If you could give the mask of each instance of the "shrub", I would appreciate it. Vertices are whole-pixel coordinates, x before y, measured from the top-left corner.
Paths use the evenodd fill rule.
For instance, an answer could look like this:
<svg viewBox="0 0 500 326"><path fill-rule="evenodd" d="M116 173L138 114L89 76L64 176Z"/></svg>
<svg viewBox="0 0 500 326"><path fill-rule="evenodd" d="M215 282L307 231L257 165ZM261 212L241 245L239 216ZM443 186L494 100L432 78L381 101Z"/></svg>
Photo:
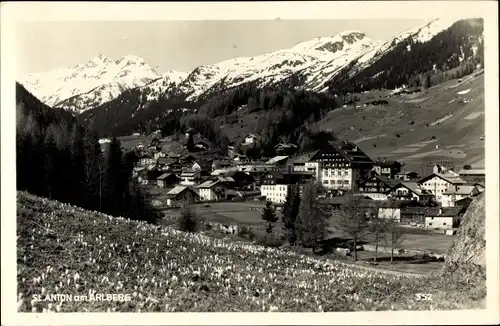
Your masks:
<svg viewBox="0 0 500 326"><path fill-rule="evenodd" d="M256 237L256 235L249 227L243 226L239 228L238 229L238 234L239 236L247 238L253 241Z"/></svg>

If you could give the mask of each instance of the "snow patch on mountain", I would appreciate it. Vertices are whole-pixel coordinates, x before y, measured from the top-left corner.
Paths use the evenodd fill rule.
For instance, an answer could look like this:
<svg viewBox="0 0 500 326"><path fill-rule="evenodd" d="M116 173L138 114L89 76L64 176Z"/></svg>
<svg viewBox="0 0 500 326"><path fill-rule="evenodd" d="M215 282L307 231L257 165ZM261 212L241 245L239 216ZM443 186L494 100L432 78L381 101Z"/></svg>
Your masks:
<svg viewBox="0 0 500 326"><path fill-rule="evenodd" d="M99 55L86 63L67 69L59 69L47 72L31 74L20 81L29 91L33 93L49 106L56 106L61 105L81 112L90 109L115 98L126 90L142 86L162 77L141 58L129 55L115 61L108 58L103 55ZM63 102L68 101L73 104L72 98L79 96L78 104L65 106Z"/></svg>

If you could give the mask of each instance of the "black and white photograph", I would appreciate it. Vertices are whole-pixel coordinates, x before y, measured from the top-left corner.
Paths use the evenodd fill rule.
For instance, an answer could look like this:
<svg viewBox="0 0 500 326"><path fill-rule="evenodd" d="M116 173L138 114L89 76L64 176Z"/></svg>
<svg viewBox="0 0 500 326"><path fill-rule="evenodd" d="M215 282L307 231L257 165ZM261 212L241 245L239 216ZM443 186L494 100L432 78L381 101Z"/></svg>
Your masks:
<svg viewBox="0 0 500 326"><path fill-rule="evenodd" d="M110 11L107 19L36 18L17 21L10 42L12 80L7 90L12 102L2 101L2 163L12 161L1 179L9 178L8 198L9 216L2 211L2 226L8 218L10 242L2 240L2 251L12 248L12 259L1 267L9 270L9 281L16 295L1 295L17 313L28 318L58 318L59 313L82 313L82 320L70 318L64 322L85 324L86 313L108 313L106 318L131 313L207 313L274 313L259 316L265 325L280 324L276 316L291 312L312 313L447 312L473 311L468 323L480 322L479 315L493 312L488 297L498 295L498 266L491 265L486 253L498 256L498 120L498 90L487 76L498 77L498 50L485 31L498 28L497 16L487 20L478 8L496 9L478 0L476 9L451 15L456 2L442 2L439 8L452 9L411 16L350 16L345 4L337 2L345 14L331 18L289 18L269 10L266 18L240 19L220 11L221 18L189 19L189 13L178 14L186 19L119 19L120 10ZM423 315L403 321L440 324ZM223 322L233 324L249 323L246 317L234 317ZM287 316L283 323L312 322L297 317ZM129 317L143 325L152 314ZM164 3L171 16L181 7ZM99 2L87 4L99 18ZM344 322L332 315L321 323ZM193 324L209 322L200 314ZM316 12L321 13L322 2L315 2ZM152 11L146 2L140 12ZM177 3L194 9L197 4ZM238 3L250 8L254 3ZM353 3L360 10L365 4Z"/></svg>

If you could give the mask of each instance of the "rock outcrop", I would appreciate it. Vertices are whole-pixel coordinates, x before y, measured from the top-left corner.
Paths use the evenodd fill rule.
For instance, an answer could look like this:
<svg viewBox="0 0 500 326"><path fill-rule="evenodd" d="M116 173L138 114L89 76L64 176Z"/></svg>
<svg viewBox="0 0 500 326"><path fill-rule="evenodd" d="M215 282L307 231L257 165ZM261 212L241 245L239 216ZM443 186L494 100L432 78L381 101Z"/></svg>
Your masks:
<svg viewBox="0 0 500 326"><path fill-rule="evenodd" d="M484 192L473 201L463 217L458 231L453 244L446 258L444 271L453 271L459 268L481 270L484 272L486 264L485 251L486 240L485 239L485 217L486 213L485 204L485 194Z"/></svg>

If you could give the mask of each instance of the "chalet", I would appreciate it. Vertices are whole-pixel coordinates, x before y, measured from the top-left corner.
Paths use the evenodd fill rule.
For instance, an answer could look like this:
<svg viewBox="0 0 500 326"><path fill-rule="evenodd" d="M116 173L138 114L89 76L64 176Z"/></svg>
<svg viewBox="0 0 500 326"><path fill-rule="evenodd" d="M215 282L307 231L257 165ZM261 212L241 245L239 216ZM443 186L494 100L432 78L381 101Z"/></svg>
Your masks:
<svg viewBox="0 0 500 326"><path fill-rule="evenodd" d="M273 171L268 173L261 177L260 183L261 195L266 197L266 199L274 203L284 203L285 201L289 186L298 184L301 185L309 180L313 177L312 173L304 172L294 172L286 173Z"/></svg>
<svg viewBox="0 0 500 326"><path fill-rule="evenodd" d="M255 178L249 174L242 171L229 171L224 175L227 177L231 177L235 182L235 187L240 188L242 188L253 184L255 180Z"/></svg>
<svg viewBox="0 0 500 326"><path fill-rule="evenodd" d="M173 173L164 173L155 180L157 180L157 184L159 188L171 188L176 184L180 183L180 178Z"/></svg>
<svg viewBox="0 0 500 326"><path fill-rule="evenodd" d="M458 228L460 224L461 219L466 210L464 207L458 206L453 207L440 207L435 209L430 213L426 215L425 220L425 227L435 229L447 229Z"/></svg>
<svg viewBox="0 0 500 326"><path fill-rule="evenodd" d="M157 165L159 169L166 171L169 169L170 165L174 163L174 160L171 159L166 157L161 157L157 159L156 164Z"/></svg>
<svg viewBox="0 0 500 326"><path fill-rule="evenodd" d="M386 193L390 198L400 200L413 200L423 202L430 200L435 196L428 190L423 189L415 182L399 182L393 186Z"/></svg>
<svg viewBox="0 0 500 326"><path fill-rule="evenodd" d="M385 177L391 179L395 177L395 175L401 172L402 166L401 162L391 160L387 160L384 158L383 160L377 159L373 167L373 169L377 174Z"/></svg>
<svg viewBox="0 0 500 326"><path fill-rule="evenodd" d="M411 171L401 171L395 175L395 179L397 180L406 181L412 181L418 179L418 173Z"/></svg>
<svg viewBox="0 0 500 326"><path fill-rule="evenodd" d="M181 179L180 184L183 185L188 186L192 186L196 184L200 181L201 181L201 176L200 171L196 171L186 170L181 173L180 177Z"/></svg>
<svg viewBox="0 0 500 326"><path fill-rule="evenodd" d="M330 141L327 145L317 152L309 161L318 163L314 168L316 168L315 175L319 177L317 180L327 189L336 190L356 190L360 181L366 179L373 167L373 162L358 146L353 143L345 141ZM311 167L305 166L309 171L313 172Z"/></svg>
<svg viewBox="0 0 500 326"><path fill-rule="evenodd" d="M476 186L470 185L451 185L446 191L442 193L442 197L441 204L442 207L451 207L455 206L456 201L466 198L470 198L480 193Z"/></svg>
<svg viewBox="0 0 500 326"><path fill-rule="evenodd" d="M158 176L159 176L163 173L162 172L157 170L158 169L144 169L138 172L138 180L139 184L143 185L147 185L155 182Z"/></svg>
<svg viewBox="0 0 500 326"><path fill-rule="evenodd" d="M400 223L404 225L421 226L425 226L425 217L432 215L437 208L435 207L403 207L400 212Z"/></svg>
<svg viewBox="0 0 500 326"><path fill-rule="evenodd" d="M260 137L257 135L253 134L249 134L245 137L244 142L246 144L253 144L260 140Z"/></svg>
<svg viewBox="0 0 500 326"><path fill-rule="evenodd" d="M371 198L358 194L346 194L346 195L329 198L319 198L318 202L320 206L325 207L334 211L338 211L349 202L350 199L355 199L357 207L366 210L367 213L373 212L373 210L376 206Z"/></svg>
<svg viewBox="0 0 500 326"><path fill-rule="evenodd" d="M227 169L217 169L213 170L210 174L213 176L225 175L225 174L229 172L229 170Z"/></svg>
<svg viewBox="0 0 500 326"><path fill-rule="evenodd" d="M437 202L442 203L442 194L451 186L460 185L464 185L467 183L459 177L454 174L450 173L444 173L446 174L438 173L433 173L428 176L423 178L417 182L418 186L422 189L426 190L430 192L434 195Z"/></svg>
<svg viewBox="0 0 500 326"><path fill-rule="evenodd" d="M161 151L157 151L159 152L155 152L153 155L153 157L156 161L157 160L160 158L165 158L166 156L167 155L163 152Z"/></svg>
<svg viewBox="0 0 500 326"><path fill-rule="evenodd" d="M377 204L378 212L378 216L381 218L386 218L388 219L393 218L396 222L401 222L401 211L406 208L413 207L422 207L423 205L414 200L389 200L387 201L381 202Z"/></svg>
<svg viewBox="0 0 500 326"><path fill-rule="evenodd" d="M460 178L470 183L485 183L485 169L483 168L471 168L465 169L460 170L459 173Z"/></svg>
<svg viewBox="0 0 500 326"><path fill-rule="evenodd" d="M296 152L298 148L295 144L287 143L279 143L274 147L277 155L279 156L292 155Z"/></svg>
<svg viewBox="0 0 500 326"><path fill-rule="evenodd" d="M277 156L265 162L265 164L273 165L278 167L282 167L286 166L288 160L288 156Z"/></svg>
<svg viewBox="0 0 500 326"><path fill-rule="evenodd" d="M267 164L250 164L246 165L240 165L237 167L237 171L239 171L247 173L254 178L257 182L258 183L260 183L261 177L269 172L280 172L280 168L273 165Z"/></svg>
<svg viewBox="0 0 500 326"><path fill-rule="evenodd" d="M198 187L200 198L203 201L221 200L226 197L226 193L228 189L234 188L234 179L227 177L218 177L206 181L199 185Z"/></svg>
<svg viewBox="0 0 500 326"><path fill-rule="evenodd" d="M139 160L139 164L143 166L148 165L154 164L156 160L151 156L146 154L147 155L143 155Z"/></svg>
<svg viewBox="0 0 500 326"><path fill-rule="evenodd" d="M450 174L455 176L459 176L459 174L453 171L453 165L452 167L451 163L443 163L441 164L435 164L433 167L433 173L440 174Z"/></svg>
<svg viewBox="0 0 500 326"><path fill-rule="evenodd" d="M176 186L167 193L167 206L171 206L183 203L192 203L198 201L200 197L199 197L198 193L191 188L186 186Z"/></svg>
<svg viewBox="0 0 500 326"><path fill-rule="evenodd" d="M395 185L395 181L384 177L379 175L374 175L369 178L359 183L359 191L362 195L367 196L375 200L387 200L387 192Z"/></svg>
<svg viewBox="0 0 500 326"><path fill-rule="evenodd" d="M190 169L194 171L200 171L201 169L200 163L199 165L197 162L194 162L194 163L191 167Z"/></svg>
<svg viewBox="0 0 500 326"><path fill-rule="evenodd" d="M311 152L304 153L300 155L297 155L293 157L290 157L288 161L288 165L291 166L293 171L308 171L306 167L306 163L319 151L309 151Z"/></svg>

